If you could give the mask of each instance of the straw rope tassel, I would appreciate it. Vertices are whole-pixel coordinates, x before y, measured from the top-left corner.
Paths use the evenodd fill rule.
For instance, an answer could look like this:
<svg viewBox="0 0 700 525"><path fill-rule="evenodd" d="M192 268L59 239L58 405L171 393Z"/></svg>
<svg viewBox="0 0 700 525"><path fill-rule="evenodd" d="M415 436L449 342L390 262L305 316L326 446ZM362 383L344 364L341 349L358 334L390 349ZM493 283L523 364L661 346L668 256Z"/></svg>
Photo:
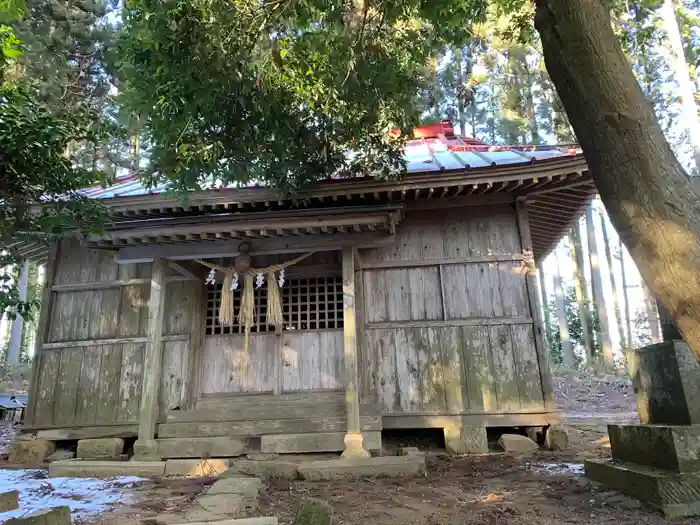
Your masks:
<svg viewBox="0 0 700 525"><path fill-rule="evenodd" d="M233 272L229 271L226 271L221 292L221 302L219 310L219 320L222 325L231 327L234 326L235 319L233 301L233 290L231 289L233 281Z"/></svg>
<svg viewBox="0 0 700 525"><path fill-rule="evenodd" d="M244 339L242 360L241 367L241 375L244 376L247 370L249 343L249 338L250 330L254 322L254 276L251 272L244 275L243 288L239 316L239 324L244 327Z"/></svg>
<svg viewBox="0 0 700 525"><path fill-rule="evenodd" d="M282 328L284 322L283 317L280 292L278 283L274 272L270 271L267 275L268 296L267 303L267 324Z"/></svg>

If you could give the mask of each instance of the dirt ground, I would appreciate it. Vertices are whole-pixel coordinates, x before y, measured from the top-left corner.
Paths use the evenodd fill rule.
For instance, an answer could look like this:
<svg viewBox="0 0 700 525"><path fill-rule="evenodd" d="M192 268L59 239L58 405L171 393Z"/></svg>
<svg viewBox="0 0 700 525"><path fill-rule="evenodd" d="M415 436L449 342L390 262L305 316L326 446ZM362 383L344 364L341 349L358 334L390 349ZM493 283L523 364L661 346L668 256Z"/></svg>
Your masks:
<svg viewBox="0 0 700 525"><path fill-rule="evenodd" d="M605 424L612 422L635 421L634 395L627 380L615 378L583 379L570 375L554 378L557 400L566 420L571 442L569 450L559 453L541 451L531 457L519 458L500 453L452 459L437 450L431 450L428 456L429 471L426 477L395 480L387 479L364 479L354 482L269 482L261 495L259 515L277 515L282 525L290 524L300 500L310 497L323 499L334 507L336 525L547 525L573 524L658 525L676 523L700 523L696 520L667 520L638 502L587 480L581 472L584 458L610 456ZM137 501L83 523L94 525L138 524L140 519L182 509L212 480L187 480L172 479L144 483L137 490Z"/></svg>

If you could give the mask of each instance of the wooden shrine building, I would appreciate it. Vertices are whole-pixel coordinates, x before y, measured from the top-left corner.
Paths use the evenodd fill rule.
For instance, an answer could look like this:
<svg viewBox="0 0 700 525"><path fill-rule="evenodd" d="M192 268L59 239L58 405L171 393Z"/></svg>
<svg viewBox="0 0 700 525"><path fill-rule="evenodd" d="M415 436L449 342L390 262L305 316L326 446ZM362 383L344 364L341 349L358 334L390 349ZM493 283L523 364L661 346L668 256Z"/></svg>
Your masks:
<svg viewBox="0 0 700 525"><path fill-rule="evenodd" d="M147 192L133 176L119 179L113 187L86 190L87 196L102 199L113 215L104 236L62 241L47 252L30 245L22 250L28 256L49 261L25 429L52 440L117 436L138 438L134 449L140 457L234 456L246 451L285 452L346 451L350 454L364 450L380 449L382 429L444 428L446 442L454 451L478 451L485 445L486 426L547 426L556 416L548 358L540 317L533 260L546 256L596 191L580 150L563 147L492 147L454 136L450 127L428 128L405 148L409 171L401 180L379 181L368 178L324 181L294 200L280 200L275 190L256 187L193 192L187 206L161 193ZM269 286L277 287L282 323L268 324ZM244 273L247 267L264 270L246 300ZM222 295L228 299L231 322L221 323ZM239 319L249 303L252 316L247 331ZM229 276L237 269L235 289Z"/></svg>

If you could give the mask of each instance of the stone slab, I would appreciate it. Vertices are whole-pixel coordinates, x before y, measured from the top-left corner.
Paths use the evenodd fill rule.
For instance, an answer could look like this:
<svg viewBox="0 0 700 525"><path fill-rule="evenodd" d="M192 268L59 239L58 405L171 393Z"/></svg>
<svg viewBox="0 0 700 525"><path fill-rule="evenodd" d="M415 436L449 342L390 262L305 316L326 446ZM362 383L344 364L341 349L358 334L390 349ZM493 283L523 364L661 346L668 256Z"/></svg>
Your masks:
<svg viewBox="0 0 700 525"><path fill-rule="evenodd" d="M524 436L517 434L502 434L498 441L499 448L506 452L512 452L518 454L527 454L535 452L539 448L537 443L536 443L526 436Z"/></svg>
<svg viewBox="0 0 700 525"><path fill-rule="evenodd" d="M629 463L621 463L610 460L585 460L584 465L586 476L611 488L645 502L663 513L666 517L673 518L700 516L700 473L686 473L672 472L651 467Z"/></svg>
<svg viewBox="0 0 700 525"><path fill-rule="evenodd" d="M222 473L220 477L227 477L236 476L242 474L250 475L262 478L279 478L292 480L298 478L298 474L297 470L298 464L297 462L282 460L266 460L262 461L240 460L234 460L231 464L231 468L226 472Z"/></svg>
<svg viewBox="0 0 700 525"><path fill-rule="evenodd" d="M445 443L447 452L454 455L473 454L488 453L488 445L486 429L484 426L450 426L443 429L444 433Z"/></svg>
<svg viewBox="0 0 700 525"><path fill-rule="evenodd" d="M656 425L608 425L608 431L613 459L623 462L628 462L675 471L686 472L700 471L700 425L684 426Z"/></svg>
<svg viewBox="0 0 700 525"><path fill-rule="evenodd" d="M312 433L267 435L261 437L261 451L264 453L303 453L326 452L341 452L345 450L345 432L333 432L331 433ZM363 446L365 450L381 449L381 432L377 431L366 431L362 432L363 440Z"/></svg>
<svg viewBox="0 0 700 525"><path fill-rule="evenodd" d="M385 456L373 458L343 459L306 462L300 464L298 468L299 475L304 479L313 481L322 480L332 480L355 479L359 477L399 477L424 475L426 471L426 462L424 456Z"/></svg>
<svg viewBox="0 0 700 525"><path fill-rule="evenodd" d="M209 458L211 459L170 459L165 462L165 476L207 477L218 476L228 470L230 465L230 459Z"/></svg>
<svg viewBox="0 0 700 525"><path fill-rule="evenodd" d="M166 438L157 440L158 453L163 459L178 458L223 458L241 456L256 450L254 439L247 438L215 437L211 438Z"/></svg>
<svg viewBox="0 0 700 525"><path fill-rule="evenodd" d="M49 509L45 509L22 516L23 517L12 518L4 522L5 525L71 525L70 508L67 506L62 506Z"/></svg>
<svg viewBox="0 0 700 525"><path fill-rule="evenodd" d="M237 494L205 494L197 498L192 510L200 508L207 512L222 517L244 517L247 508L256 507L247 501L245 496ZM188 510L188 515L192 515ZM188 521L192 521L190 518Z"/></svg>
<svg viewBox="0 0 700 525"><path fill-rule="evenodd" d="M222 494L229 494L252 495L257 496L262 487L262 482L259 478L251 477L231 477L217 480L206 492L207 495Z"/></svg>
<svg viewBox="0 0 700 525"><path fill-rule="evenodd" d="M16 509L19 507L19 493L16 489L12 491L0 493L0 513L1 513Z"/></svg>
<svg viewBox="0 0 700 525"><path fill-rule="evenodd" d="M149 462L131 461L126 462L116 461L94 461L73 459L54 462L49 465L49 477L93 477L97 478L115 476L161 477L165 472L165 462L153 461Z"/></svg>
<svg viewBox="0 0 700 525"><path fill-rule="evenodd" d="M43 439L35 439L33 440L22 440L13 442L9 446L9 453L8 462L18 464L41 464L51 454L55 452L56 447L54 442Z"/></svg>
<svg viewBox="0 0 700 525"><path fill-rule="evenodd" d="M186 522L181 521L181 515L178 515L180 520L176 519L172 520L168 519L162 520L163 523L167 523L167 525L278 525L278 517L263 517L241 518L227 519L212 521ZM152 519L150 519L141 521L145 525L152 525ZM161 523L160 519L156 517L156 522Z"/></svg>
<svg viewBox="0 0 700 525"><path fill-rule="evenodd" d="M557 425L552 425L545 431L544 447L549 450L556 451L562 451L567 449L569 445L569 436L568 432L564 427ZM528 436L533 442L537 443L537 439L532 439L532 437Z"/></svg>
<svg viewBox="0 0 700 525"><path fill-rule="evenodd" d="M417 447L399 447L397 451L397 456L425 456L425 452L420 451Z"/></svg>
<svg viewBox="0 0 700 525"><path fill-rule="evenodd" d="M75 458L76 452L69 450L60 449L49 455L46 459L47 462L66 460Z"/></svg>
<svg viewBox="0 0 700 525"><path fill-rule="evenodd" d="M682 341L674 340L639 348L628 353L628 367L636 397L638 411L641 424L656 424L683 425L700 424L700 365L694 358L687 344Z"/></svg>
<svg viewBox="0 0 700 525"><path fill-rule="evenodd" d="M124 450L124 440L121 438L102 438L100 439L83 439L78 441L77 448L76 457L81 459L90 460L103 460L101 459L121 456Z"/></svg>

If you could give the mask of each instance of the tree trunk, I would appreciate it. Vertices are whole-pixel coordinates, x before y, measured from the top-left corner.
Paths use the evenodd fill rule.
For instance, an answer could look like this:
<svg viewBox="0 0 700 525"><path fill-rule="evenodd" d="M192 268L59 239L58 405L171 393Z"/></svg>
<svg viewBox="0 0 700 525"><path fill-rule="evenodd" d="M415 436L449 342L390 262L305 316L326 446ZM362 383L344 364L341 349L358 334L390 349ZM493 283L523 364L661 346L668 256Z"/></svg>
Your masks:
<svg viewBox="0 0 700 525"><path fill-rule="evenodd" d="M630 306L627 281L626 276L626 269L624 253L624 245L620 239L618 248L620 256L620 261L623 295L623 304L626 328L628 350L631 350L634 346L632 336L632 325L630 313Z"/></svg>
<svg viewBox="0 0 700 525"><path fill-rule="evenodd" d="M622 318L617 286L614 269L609 237L608 237L606 224L607 218L604 213L600 212L601 228L604 243L604 247L609 270L613 301L613 307L618 328L621 348L624 350L626 346L625 339L625 330L622 322Z"/></svg>
<svg viewBox="0 0 700 525"><path fill-rule="evenodd" d="M22 337L24 325L24 317L18 314L12 322L6 361L8 365L18 365L20 362L20 358L22 343ZM21 268L18 286L19 298L19 302L26 302L27 298L29 277L29 262L25 260Z"/></svg>
<svg viewBox="0 0 700 525"><path fill-rule="evenodd" d="M659 329L659 317L656 308L656 301L649 287L643 282L642 284L644 295L645 308L647 316L647 320L650 328L652 344L661 342L661 337Z"/></svg>
<svg viewBox="0 0 700 525"><path fill-rule="evenodd" d="M540 282L542 297L543 315L543 319L545 331L545 336L548 345L551 345L551 341L549 340L551 331L551 318L549 308L549 298L546 283L546 276L543 269L542 262L537 264L537 270L540 277Z"/></svg>
<svg viewBox="0 0 700 525"><path fill-rule="evenodd" d="M578 220L572 229L570 234L572 242L570 247L576 296L579 310L582 335L586 356L586 360L588 364L592 363L594 351L593 340L593 324L590 315L588 292L583 270L584 266L584 261Z"/></svg>
<svg viewBox="0 0 700 525"><path fill-rule="evenodd" d="M464 74L465 66L464 53L464 49L461 45L456 51L456 56L458 72L457 84L458 88L457 90L458 96L458 115L460 130L460 134L462 137L466 136L466 113L465 98L463 92L466 88ZM467 63L467 68L470 66Z"/></svg>
<svg viewBox="0 0 700 525"><path fill-rule="evenodd" d="M700 260L700 200L693 190L688 177L667 141L650 105L645 99L612 28L609 13L601 0L536 0L535 25L541 37L547 69L560 95L582 147L590 170L614 227L620 234L642 276L668 312L696 357L700 361L700 274L697 270Z"/></svg>
<svg viewBox="0 0 700 525"><path fill-rule="evenodd" d="M692 178L695 189L700 189L700 119L695 101L694 87L686 60L681 36L673 0L664 0L660 10L663 18L663 27L667 34L670 50L670 55L673 66L674 76L678 84L684 110L684 116L688 129L690 141L693 148L694 158L698 172L697 177Z"/></svg>
<svg viewBox="0 0 700 525"><path fill-rule="evenodd" d="M599 329L597 336L601 346L603 362L606 369L611 370L615 368L614 357L610 334L607 305L605 300L603 283L600 268L600 261L598 251L593 210L593 202L591 199L586 211L586 226L589 256L589 261L591 269L592 293L592 301L597 313Z"/></svg>
<svg viewBox="0 0 700 525"><path fill-rule="evenodd" d="M562 361L565 368L569 369L573 369L575 365L573 349L568 327L568 321L566 313L565 301L565 297L560 270L558 248L555 252L556 259L554 281L555 295L555 299L557 310L557 316L559 325L562 356Z"/></svg>

